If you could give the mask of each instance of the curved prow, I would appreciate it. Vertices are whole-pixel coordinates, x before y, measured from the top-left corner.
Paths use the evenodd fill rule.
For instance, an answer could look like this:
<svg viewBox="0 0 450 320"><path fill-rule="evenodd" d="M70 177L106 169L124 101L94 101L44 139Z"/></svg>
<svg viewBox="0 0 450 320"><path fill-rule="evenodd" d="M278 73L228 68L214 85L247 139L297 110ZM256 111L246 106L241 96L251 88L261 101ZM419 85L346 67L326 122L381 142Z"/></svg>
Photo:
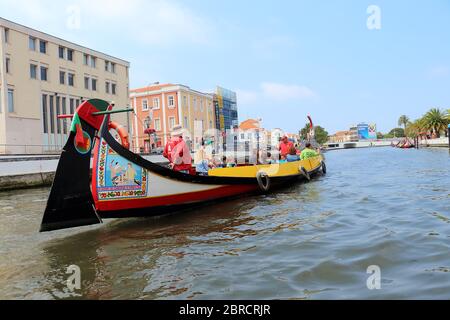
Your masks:
<svg viewBox="0 0 450 320"><path fill-rule="evenodd" d="M41 225L40 232L50 231L74 227L83 226L101 223L101 220L96 213L92 196L90 185L90 173L91 151L94 147L96 132L100 129L105 115L95 115L95 113L108 111L113 107L105 101L95 99L86 101L77 108L76 113L73 118L70 135L61 155Z"/></svg>

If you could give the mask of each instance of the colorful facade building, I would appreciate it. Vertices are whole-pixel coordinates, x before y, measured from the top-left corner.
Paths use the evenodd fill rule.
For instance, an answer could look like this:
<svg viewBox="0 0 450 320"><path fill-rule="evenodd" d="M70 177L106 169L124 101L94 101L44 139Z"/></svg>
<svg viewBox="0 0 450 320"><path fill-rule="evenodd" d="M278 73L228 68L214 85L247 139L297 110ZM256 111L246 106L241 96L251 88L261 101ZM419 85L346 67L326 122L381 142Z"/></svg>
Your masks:
<svg viewBox="0 0 450 320"><path fill-rule="evenodd" d="M237 129L239 125L238 118L237 101L237 97L236 93L230 90L219 87L217 87L214 95L213 93L214 100L216 129L217 128L219 131L224 132L228 130Z"/></svg>
<svg viewBox="0 0 450 320"><path fill-rule="evenodd" d="M181 125L186 132L185 136L189 143L192 150L196 150L205 134L215 132L216 125L213 99L212 95L200 92L192 89L187 86L178 84L162 84L156 83L147 87L130 90L130 103L135 112L136 116L133 122L133 130L134 138L132 142L132 147L136 152L147 153L156 148L160 148L164 146L170 138L170 132L174 126Z"/></svg>

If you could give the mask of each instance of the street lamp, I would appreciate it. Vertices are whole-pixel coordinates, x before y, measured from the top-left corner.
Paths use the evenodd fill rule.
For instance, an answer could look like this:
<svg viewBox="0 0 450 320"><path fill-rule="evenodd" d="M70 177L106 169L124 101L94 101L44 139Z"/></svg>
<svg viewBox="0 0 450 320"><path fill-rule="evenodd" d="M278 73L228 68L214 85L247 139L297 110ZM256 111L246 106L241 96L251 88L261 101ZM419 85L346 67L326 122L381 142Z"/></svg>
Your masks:
<svg viewBox="0 0 450 320"><path fill-rule="evenodd" d="M151 119L148 115L144 121L144 124L146 128L144 131L145 134L148 134L149 138L148 152L150 153L151 151L151 136L156 132L155 130L150 128L151 120Z"/></svg>

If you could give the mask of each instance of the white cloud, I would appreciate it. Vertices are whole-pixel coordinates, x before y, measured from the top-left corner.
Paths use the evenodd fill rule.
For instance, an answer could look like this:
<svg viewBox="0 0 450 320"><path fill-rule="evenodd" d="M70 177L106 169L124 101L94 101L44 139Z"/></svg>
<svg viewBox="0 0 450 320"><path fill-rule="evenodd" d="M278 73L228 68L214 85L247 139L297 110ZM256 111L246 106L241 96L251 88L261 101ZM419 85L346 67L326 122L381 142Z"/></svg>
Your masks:
<svg viewBox="0 0 450 320"><path fill-rule="evenodd" d="M266 82L261 84L262 91L265 96L275 101L282 101L295 99L300 100L316 98L317 96L315 92L307 86L297 85L290 85L270 82Z"/></svg>
<svg viewBox="0 0 450 320"><path fill-rule="evenodd" d="M257 90L243 90L241 89L235 90L237 94L238 104L246 106L253 105L262 105L268 102L277 102L307 100L314 100L318 98L318 95L313 90L306 86L298 85L293 84L289 85L271 82L262 82Z"/></svg>
<svg viewBox="0 0 450 320"><path fill-rule="evenodd" d="M450 75L450 68L447 66L435 66L437 67L430 68L427 73L428 73L428 76L434 78L446 77Z"/></svg>

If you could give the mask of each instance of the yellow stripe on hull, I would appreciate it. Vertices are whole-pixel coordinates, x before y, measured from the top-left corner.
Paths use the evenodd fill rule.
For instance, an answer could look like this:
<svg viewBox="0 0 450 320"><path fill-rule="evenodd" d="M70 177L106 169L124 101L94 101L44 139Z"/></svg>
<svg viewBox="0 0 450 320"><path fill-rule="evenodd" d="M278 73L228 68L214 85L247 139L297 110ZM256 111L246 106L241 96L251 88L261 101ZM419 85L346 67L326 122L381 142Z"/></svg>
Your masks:
<svg viewBox="0 0 450 320"><path fill-rule="evenodd" d="M231 168L223 168L213 169L208 172L209 176L222 177L232 177L251 178L255 178L258 172L262 171L269 175L269 177L281 177L286 176L301 175L299 168L303 167L309 172L313 171L320 167L323 157L321 156L320 156L306 160L298 161L294 162L278 164L266 165L260 165L246 166Z"/></svg>

